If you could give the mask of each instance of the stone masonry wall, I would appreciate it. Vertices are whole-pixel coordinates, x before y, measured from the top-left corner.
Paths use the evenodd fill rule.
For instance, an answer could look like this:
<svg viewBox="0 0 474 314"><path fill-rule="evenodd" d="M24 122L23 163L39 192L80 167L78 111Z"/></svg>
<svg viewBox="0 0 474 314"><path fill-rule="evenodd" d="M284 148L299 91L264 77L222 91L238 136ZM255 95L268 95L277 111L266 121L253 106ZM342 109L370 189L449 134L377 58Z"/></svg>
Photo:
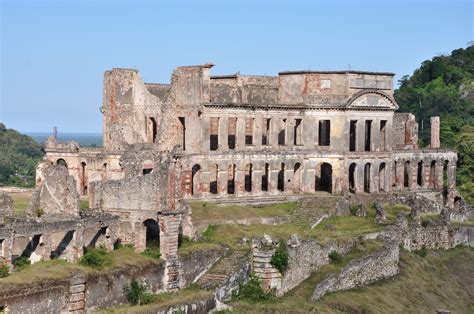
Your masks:
<svg viewBox="0 0 474 314"><path fill-rule="evenodd" d="M327 293L341 290L345 290L363 286L381 279L393 277L398 274L399 270L398 262L399 260L399 249L398 245L394 245L384 250L362 258L351 262L345 267L342 270L339 274L330 276L317 285L314 291L312 299L315 300L319 299Z"/></svg>

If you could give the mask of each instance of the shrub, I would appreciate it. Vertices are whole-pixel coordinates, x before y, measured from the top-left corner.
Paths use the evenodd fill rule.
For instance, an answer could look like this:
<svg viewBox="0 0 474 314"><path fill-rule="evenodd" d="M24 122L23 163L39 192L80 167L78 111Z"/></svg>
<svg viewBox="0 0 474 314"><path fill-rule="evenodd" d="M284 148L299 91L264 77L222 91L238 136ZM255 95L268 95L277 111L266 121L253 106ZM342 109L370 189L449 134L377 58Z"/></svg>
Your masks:
<svg viewBox="0 0 474 314"><path fill-rule="evenodd" d="M430 221L428 220L422 220L421 225L426 228L426 227L430 225Z"/></svg>
<svg viewBox="0 0 474 314"><path fill-rule="evenodd" d="M121 244L123 243L119 240L117 240L114 244L114 250L127 249L134 250L135 248L133 244Z"/></svg>
<svg viewBox="0 0 474 314"><path fill-rule="evenodd" d="M216 226L212 224L209 224L207 228L203 231L202 236L206 239L208 240L214 236L216 230Z"/></svg>
<svg viewBox="0 0 474 314"><path fill-rule="evenodd" d="M428 253L428 251L425 245L423 245L423 246L420 250L416 251L416 255L417 254L422 257L425 257Z"/></svg>
<svg viewBox="0 0 474 314"><path fill-rule="evenodd" d="M355 204L351 204L350 207L350 211L351 215L356 216L357 210L358 210L358 206Z"/></svg>
<svg viewBox="0 0 474 314"><path fill-rule="evenodd" d="M286 270L288 267L288 255L284 246L283 242L280 242L280 245L272 256L271 259L270 263L276 268L283 274Z"/></svg>
<svg viewBox="0 0 474 314"><path fill-rule="evenodd" d="M337 264L341 262L342 260L342 255L336 251L333 251L329 253L328 257L330 258L331 262Z"/></svg>
<svg viewBox="0 0 474 314"><path fill-rule="evenodd" d="M239 300L246 300L252 302L260 302L274 299L274 295L270 291L266 293L262 287L261 287L259 278L252 274L249 281L245 284L239 284L239 292L233 296Z"/></svg>
<svg viewBox="0 0 474 314"><path fill-rule="evenodd" d="M142 284L135 280L132 280L131 284L126 286L125 285L124 291L126 295L129 302L133 305L143 305L148 304L154 301L154 296L144 284Z"/></svg>
<svg viewBox="0 0 474 314"><path fill-rule="evenodd" d="M185 245L187 244L191 244L193 241L189 237L182 234L179 234L178 237L178 247L181 247L184 243Z"/></svg>
<svg viewBox="0 0 474 314"><path fill-rule="evenodd" d="M36 216L39 218L43 216L44 214L44 210L41 208L37 208L35 212Z"/></svg>
<svg viewBox="0 0 474 314"><path fill-rule="evenodd" d="M5 263L1 262L3 263L0 263L0 278L4 278L8 276L9 275L9 271L8 267Z"/></svg>
<svg viewBox="0 0 474 314"><path fill-rule="evenodd" d="M106 249L103 247L100 247L96 248L88 248L85 253L81 258L79 262L82 265L90 267L99 269L110 264L111 262L110 255L108 255Z"/></svg>
<svg viewBox="0 0 474 314"><path fill-rule="evenodd" d="M24 256L21 256L17 258L13 261L13 264L17 270L18 270L27 266L31 264L31 262L28 257Z"/></svg>

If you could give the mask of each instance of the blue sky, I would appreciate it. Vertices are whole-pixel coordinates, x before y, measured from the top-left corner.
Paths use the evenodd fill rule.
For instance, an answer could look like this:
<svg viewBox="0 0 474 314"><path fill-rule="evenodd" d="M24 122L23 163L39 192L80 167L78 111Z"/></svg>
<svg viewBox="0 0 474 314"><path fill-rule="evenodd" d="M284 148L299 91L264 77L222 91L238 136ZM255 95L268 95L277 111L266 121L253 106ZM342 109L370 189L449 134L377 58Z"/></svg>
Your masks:
<svg viewBox="0 0 474 314"><path fill-rule="evenodd" d="M467 46L467 42L473 41L473 1L421 1L297 1L87 1L1 1L1 42L0 121L23 132L50 131L56 125L60 132L101 132L102 125L100 112L103 72L113 67L130 67L139 69L146 82L168 82L173 68L180 65L214 63L213 74L235 73L276 75L279 71L308 69L317 70L334 70L349 69L396 72L397 77L411 73L425 60L442 53L448 53L454 49Z"/></svg>

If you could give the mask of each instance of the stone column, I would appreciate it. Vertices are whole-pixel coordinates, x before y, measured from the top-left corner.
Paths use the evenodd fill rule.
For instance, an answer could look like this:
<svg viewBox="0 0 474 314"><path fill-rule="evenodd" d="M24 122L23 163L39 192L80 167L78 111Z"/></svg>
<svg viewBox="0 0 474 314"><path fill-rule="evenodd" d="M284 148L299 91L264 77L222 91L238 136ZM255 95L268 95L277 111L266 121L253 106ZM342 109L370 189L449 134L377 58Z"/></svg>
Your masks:
<svg viewBox="0 0 474 314"><path fill-rule="evenodd" d="M308 168L311 164L312 163L308 162L307 166L304 167L303 186L303 192L305 193L309 193L314 194L315 192L315 169L313 168Z"/></svg>
<svg viewBox="0 0 474 314"><path fill-rule="evenodd" d="M436 162L435 169L435 180L434 189L440 191L442 191L444 185L443 178L443 170L444 172L443 163L444 163L443 160L439 160Z"/></svg>
<svg viewBox="0 0 474 314"><path fill-rule="evenodd" d="M236 150L240 151L244 151L246 150L245 139L245 117L239 117L238 119L237 117L236 128Z"/></svg>
<svg viewBox="0 0 474 314"><path fill-rule="evenodd" d="M285 170L284 187L284 194L289 195L293 194L293 173L294 173L293 169L286 169L288 166L289 165L285 165Z"/></svg>
<svg viewBox="0 0 474 314"><path fill-rule="evenodd" d="M278 178L278 174L279 170L270 168L269 175L269 180L268 184L269 194L276 195L280 192L277 188Z"/></svg>
<svg viewBox="0 0 474 314"><path fill-rule="evenodd" d="M219 140L219 150L225 152L229 151L228 142L228 118L224 117L219 119L219 136L218 134Z"/></svg>
<svg viewBox="0 0 474 314"><path fill-rule="evenodd" d="M71 250L71 257L72 261L76 261L80 259L83 256L84 252L84 227L80 227L75 230L72 241Z"/></svg>
<svg viewBox="0 0 474 314"><path fill-rule="evenodd" d="M257 114L255 115L254 124L254 132L253 145L257 150L261 148L262 146L262 137L263 127L262 122L263 124L263 118L261 114Z"/></svg>
<svg viewBox="0 0 474 314"><path fill-rule="evenodd" d="M404 162L403 160L399 160L396 165L396 175L395 179L394 177L396 190L402 190L404 186Z"/></svg>
<svg viewBox="0 0 474 314"><path fill-rule="evenodd" d="M208 117L203 117L202 122L202 127L201 132L202 136L201 140L202 146L202 151L205 152L209 152L210 150L210 118Z"/></svg>
<svg viewBox="0 0 474 314"><path fill-rule="evenodd" d="M261 186L262 184L262 180L263 170L261 169L257 169L259 170L253 170L252 175L252 194L254 195L258 195L262 194ZM256 165L255 163L254 166Z"/></svg>
<svg viewBox="0 0 474 314"><path fill-rule="evenodd" d="M414 160L410 162L409 179L409 186L410 190L414 190L418 189L417 179L418 169L418 163L415 161L417 160Z"/></svg>
<svg viewBox="0 0 474 314"><path fill-rule="evenodd" d="M431 139L430 148L435 149L441 148L440 147L440 118L439 116L435 116L430 118L431 132Z"/></svg>
<svg viewBox="0 0 474 314"><path fill-rule="evenodd" d="M225 168L220 165L219 164L218 178L217 176L218 195L227 195L228 173L227 170L229 168L225 167Z"/></svg>
<svg viewBox="0 0 474 314"><path fill-rule="evenodd" d="M210 173L211 172L207 171L200 170L200 182L199 187L200 185L200 194L205 197L206 197L210 195Z"/></svg>
<svg viewBox="0 0 474 314"><path fill-rule="evenodd" d="M244 195L245 191L245 178L244 171L240 169L237 167L235 171L235 194L236 196L240 196Z"/></svg>
<svg viewBox="0 0 474 314"><path fill-rule="evenodd" d="M423 160L423 169L422 173L423 179L423 183L422 188L427 189L432 189L433 187L433 183L431 180L431 164L429 160Z"/></svg>

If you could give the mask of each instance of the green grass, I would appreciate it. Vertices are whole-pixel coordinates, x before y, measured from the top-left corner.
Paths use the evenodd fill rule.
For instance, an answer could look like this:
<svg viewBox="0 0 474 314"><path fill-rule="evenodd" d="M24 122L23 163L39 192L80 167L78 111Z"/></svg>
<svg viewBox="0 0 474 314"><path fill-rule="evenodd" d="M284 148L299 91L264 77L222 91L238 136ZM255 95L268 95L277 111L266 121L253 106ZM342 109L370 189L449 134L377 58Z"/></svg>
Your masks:
<svg viewBox="0 0 474 314"><path fill-rule="evenodd" d="M256 207L247 205L220 205L215 203L199 202L189 202L192 209L192 214L193 222L211 221L220 220L233 220L263 217L270 217L287 216L295 207L297 203L295 202L286 202L267 205Z"/></svg>
<svg viewBox="0 0 474 314"><path fill-rule="evenodd" d="M22 192L20 193L10 193L11 198L12 196L15 215L23 216L26 215L26 210L29 206L31 199L32 193L30 192Z"/></svg>
<svg viewBox="0 0 474 314"><path fill-rule="evenodd" d="M136 267L162 263L163 261L135 252L133 248L123 247L115 251L107 252L107 256L109 263L99 270L94 270L93 268L80 265L77 263L69 263L63 260L53 260L41 261L24 267L19 271L15 271L7 277L0 279L0 291L9 287L20 285L28 285L36 283L59 280L68 278L74 271L78 271L86 273L98 273L107 272L113 269L121 268Z"/></svg>
<svg viewBox="0 0 474 314"><path fill-rule="evenodd" d="M317 283L324 279L328 274L339 271L343 264L339 265L330 264L314 274L295 289L283 297L269 303L252 304L240 301L231 303L235 313L261 313L265 312L290 313L307 313L312 312L323 313L434 313L437 309L444 308L450 310L454 313L469 313L474 306L474 280L472 276L474 255L474 249L461 247L453 250L445 251L430 251L426 257L421 257L416 254L402 251L400 264L401 268L400 275L363 288L329 294L316 302L311 301L311 297ZM351 255L344 258L345 262L350 258L368 254L359 252L355 255Z"/></svg>
<svg viewBox="0 0 474 314"><path fill-rule="evenodd" d="M213 292L201 289L193 285L190 286L175 293L163 293L155 296L153 303L147 305L139 306L132 306L128 305L120 306L112 308L104 309L97 311L99 313L155 313L165 308L170 306L182 304L198 300L204 300L212 297Z"/></svg>

